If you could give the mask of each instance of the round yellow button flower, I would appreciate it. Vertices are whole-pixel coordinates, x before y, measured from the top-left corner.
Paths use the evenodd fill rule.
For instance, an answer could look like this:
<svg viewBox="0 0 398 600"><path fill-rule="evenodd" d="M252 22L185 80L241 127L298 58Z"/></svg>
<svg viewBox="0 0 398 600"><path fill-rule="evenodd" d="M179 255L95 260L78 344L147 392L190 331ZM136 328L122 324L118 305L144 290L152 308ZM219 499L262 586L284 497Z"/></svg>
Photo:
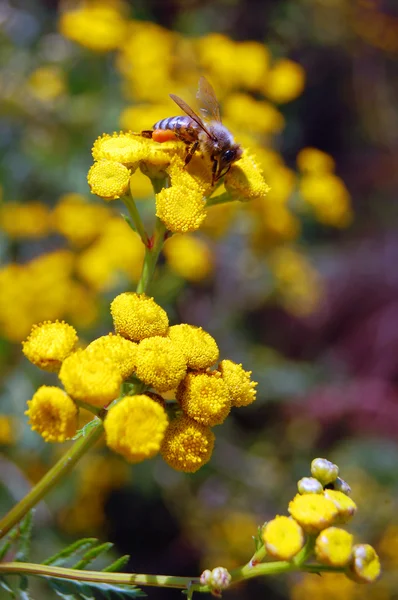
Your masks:
<svg viewBox="0 0 398 600"><path fill-rule="evenodd" d="M23 352L30 361L41 369L52 372L58 372L64 359L74 351L78 338L75 329L71 326L64 322L52 322L48 321L38 325L34 325L30 334L26 341L22 342L23 348Z"/></svg>
<svg viewBox="0 0 398 600"><path fill-rule="evenodd" d="M335 566L345 566L350 560L352 554L353 544L353 536L346 531L336 527L330 527L324 530L317 536L315 547L316 556L319 562Z"/></svg>
<svg viewBox="0 0 398 600"><path fill-rule="evenodd" d="M134 371L135 367L135 359L137 344L118 335L109 334L96 339L88 345L85 351L100 359L113 362L115 366L120 372L123 379L127 379Z"/></svg>
<svg viewBox="0 0 398 600"><path fill-rule="evenodd" d="M270 188L265 182L261 169L254 159L245 150L242 156L236 163L234 163L225 177L225 188L231 195L233 199L241 201L259 200L265 198Z"/></svg>
<svg viewBox="0 0 398 600"><path fill-rule="evenodd" d="M106 200L113 200L119 198L127 193L129 188L130 170L120 162L105 159L101 159L93 164L89 170L87 179L92 193L97 195Z"/></svg>
<svg viewBox="0 0 398 600"><path fill-rule="evenodd" d="M298 522L307 533L313 534L325 529L334 523L338 515L338 511L334 503L321 494L305 494L303 495L297 494L292 501L290 501L288 509L293 518Z"/></svg>
<svg viewBox="0 0 398 600"><path fill-rule="evenodd" d="M182 409L187 415L203 425L214 426L223 423L230 411L231 405L228 388L217 371L214 372L188 373L177 390L176 397L180 404Z"/></svg>
<svg viewBox="0 0 398 600"><path fill-rule="evenodd" d="M342 492L337 490L325 489L324 494L325 498L332 501L335 505L338 511L338 515L337 519L334 523L346 523L353 517L357 510L357 507L354 501L348 496Z"/></svg>
<svg viewBox="0 0 398 600"><path fill-rule="evenodd" d="M300 64L288 59L280 59L268 73L265 82L265 91L268 98L277 103L286 103L291 101L300 96L304 88L305 82L305 70Z"/></svg>
<svg viewBox="0 0 398 600"><path fill-rule="evenodd" d="M203 197L203 193L201 189L189 189L175 185L168 188L164 188L156 196L156 215L165 225L168 230L177 233L184 233L197 230L203 222L207 215L206 210L205 201Z"/></svg>
<svg viewBox="0 0 398 600"><path fill-rule="evenodd" d="M178 471L193 473L210 460L214 445L215 437L210 428L199 423L184 415L169 423L162 445L161 450L162 456L166 463L174 469Z"/></svg>
<svg viewBox="0 0 398 600"><path fill-rule="evenodd" d="M300 171L304 173L326 173L333 172L335 167L335 161L330 155L316 148L310 147L305 147L298 153L296 161Z"/></svg>
<svg viewBox="0 0 398 600"><path fill-rule="evenodd" d="M222 378L228 388L232 405L237 407L246 406L255 401L256 397L256 392L255 388L258 384L250 379L251 371L245 371L241 364L237 364L230 360L223 360L219 365L219 370L222 374Z"/></svg>
<svg viewBox="0 0 398 600"><path fill-rule="evenodd" d="M111 310L115 331L121 335L133 341L139 341L151 336L162 336L167 334L169 324L167 314L152 298L145 295L132 292L126 292L117 296L111 303Z"/></svg>
<svg viewBox="0 0 398 600"><path fill-rule="evenodd" d="M121 372L115 368L113 362L106 362L88 352L82 351L78 351L65 359L59 373L59 377L69 395L76 400L80 400L98 407L103 407L113 400L118 397L122 380Z"/></svg>
<svg viewBox="0 0 398 600"><path fill-rule="evenodd" d="M105 2L97 3L92 3L83 3L74 10L66 11L61 15L59 25L60 33L67 38L95 52L108 52L117 48L123 43L127 29L127 23L116 6L107 6Z"/></svg>
<svg viewBox="0 0 398 600"><path fill-rule="evenodd" d="M28 409L25 413L29 418L29 423L33 431L38 432L46 442L62 442L73 437L75 435L77 427L77 407L69 396L62 390L53 386L41 386L28 402Z"/></svg>
<svg viewBox="0 0 398 600"><path fill-rule="evenodd" d="M113 135L105 134L97 138L92 149L92 154L95 161L106 159L120 163L130 168L135 170L140 160L146 155L145 148L145 138L137 134L129 133L113 133Z"/></svg>
<svg viewBox="0 0 398 600"><path fill-rule="evenodd" d="M353 556L349 570L347 573L353 580L359 583L372 583L380 576L381 570L380 560L374 548L368 544L358 544L353 547Z"/></svg>
<svg viewBox="0 0 398 600"><path fill-rule="evenodd" d="M219 354L219 350L216 342L212 336L201 328L187 324L179 324L169 328L168 335L171 340L176 343L186 358L188 368L196 370L202 370L211 366L217 361Z"/></svg>
<svg viewBox="0 0 398 600"><path fill-rule="evenodd" d="M168 423L168 419L164 408L157 402L145 395L137 395L124 398L110 409L104 423L107 444L109 448L122 455L130 462L137 463L155 456L159 451Z"/></svg>
<svg viewBox="0 0 398 600"><path fill-rule="evenodd" d="M162 392L174 389L177 387L185 375L187 370L186 361L184 355L177 345L168 338L159 336L154 336L145 339L140 342L137 347L135 360L136 364L136 375L140 380L156 389L157 391Z"/></svg>
<svg viewBox="0 0 398 600"><path fill-rule="evenodd" d="M284 516L277 516L267 523L262 532L262 535L266 550L271 556L279 560L290 560L300 551L304 544L304 534L303 530L297 522L290 517Z"/></svg>

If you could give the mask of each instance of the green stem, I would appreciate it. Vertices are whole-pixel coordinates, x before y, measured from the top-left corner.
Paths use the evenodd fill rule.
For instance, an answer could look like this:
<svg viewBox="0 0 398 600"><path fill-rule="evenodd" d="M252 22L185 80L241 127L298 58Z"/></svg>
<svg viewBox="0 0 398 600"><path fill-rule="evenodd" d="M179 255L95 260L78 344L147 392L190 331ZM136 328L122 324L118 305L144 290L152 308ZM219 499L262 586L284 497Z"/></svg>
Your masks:
<svg viewBox="0 0 398 600"><path fill-rule="evenodd" d="M144 293L148 288L153 276L158 259L160 253L165 239L166 229L162 221L157 218L156 220L155 231L152 240L152 244L146 247L144 261L140 280L136 288L137 293Z"/></svg>
<svg viewBox="0 0 398 600"><path fill-rule="evenodd" d="M224 192L224 193L217 195L218 196L208 198L206 202L206 207L214 206L214 205L226 203L234 201L234 200L228 192Z"/></svg>
<svg viewBox="0 0 398 600"><path fill-rule="evenodd" d="M79 438L71 448L66 453L46 474L30 491L20 502L16 504L0 522L0 539L23 518L26 513L30 510L71 470L78 461L100 438L103 432L103 425L101 419L98 422L85 437Z"/></svg>
<svg viewBox="0 0 398 600"><path fill-rule="evenodd" d="M293 561L297 567L301 567L309 558L313 554L315 546L316 539L317 535L309 535L306 542L304 546L298 554L294 557Z"/></svg>
<svg viewBox="0 0 398 600"><path fill-rule="evenodd" d="M136 230L140 236L143 243L147 248L149 239L144 227L144 226L132 195L127 195L121 198L121 199L125 205L129 212L130 217L134 225Z"/></svg>

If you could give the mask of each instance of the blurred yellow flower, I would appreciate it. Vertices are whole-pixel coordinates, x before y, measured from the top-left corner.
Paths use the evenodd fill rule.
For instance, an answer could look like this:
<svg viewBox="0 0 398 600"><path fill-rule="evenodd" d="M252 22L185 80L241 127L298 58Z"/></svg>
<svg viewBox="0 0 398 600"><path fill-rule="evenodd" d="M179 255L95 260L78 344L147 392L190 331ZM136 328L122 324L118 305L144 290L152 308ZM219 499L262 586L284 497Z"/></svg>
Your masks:
<svg viewBox="0 0 398 600"><path fill-rule="evenodd" d="M103 230L105 223L110 218L111 213L108 207L88 201L83 195L75 193L69 193L61 196L51 215L51 219L53 228L60 233L74 246L80 247L88 245L96 239Z"/></svg>
<svg viewBox="0 0 398 600"><path fill-rule="evenodd" d="M305 70L300 64L288 59L280 59L271 67L265 80L264 91L268 98L277 103L286 103L291 101L300 96L303 91L305 84Z"/></svg>
<svg viewBox="0 0 398 600"><path fill-rule="evenodd" d="M87 179L92 193L101 197L105 200L113 200L119 198L127 193L129 188L130 170L121 163L114 161L105 159L101 159L93 164L88 172Z"/></svg>
<svg viewBox="0 0 398 600"><path fill-rule="evenodd" d="M40 238L46 236L50 230L50 212L48 207L44 204L40 202L29 202L24 204L16 202L8 202L1 205L0 210L0 226L12 239L27 238Z"/></svg>
<svg viewBox="0 0 398 600"><path fill-rule="evenodd" d="M42 369L52 372L58 372L64 359L73 351L77 343L78 339L76 331L73 327L64 322L52 322L48 321L38 325L34 325L28 339L22 343L23 347L23 352L30 362Z"/></svg>
<svg viewBox="0 0 398 600"><path fill-rule="evenodd" d="M300 192L305 203L309 205L314 212L316 219L323 224L343 228L349 226L353 220L353 215L350 203L350 195L344 183L339 177L332 173L310 173L303 175L300 184Z"/></svg>
<svg viewBox="0 0 398 600"><path fill-rule="evenodd" d="M255 133L272 134L278 133L284 128L285 124L284 118L277 108L265 100L256 100L247 94L241 93L229 94L224 103L224 110L225 120L229 125L231 122L231 129L241 128L242 130Z"/></svg>
<svg viewBox="0 0 398 600"><path fill-rule="evenodd" d="M168 328L168 318L166 312L152 298L145 295L132 292L126 292L117 296L111 303L111 312L116 332L133 341L139 341L151 336L159 336L166 335Z"/></svg>
<svg viewBox="0 0 398 600"><path fill-rule="evenodd" d="M231 407L231 401L229 395L229 391L219 372L216 371L212 372L200 372L188 373L181 383L176 393L176 398L179 402L184 413L196 421L204 425L213 426L223 423L230 411Z"/></svg>
<svg viewBox="0 0 398 600"><path fill-rule="evenodd" d="M63 442L72 437L76 433L77 421L77 407L68 395L62 390L56 387L50 386L41 386L35 393L31 400L28 401L28 409L25 413L29 418L29 423L33 431L38 432L46 442Z"/></svg>
<svg viewBox="0 0 398 600"><path fill-rule="evenodd" d="M186 374L187 367L187 363L183 353L177 344L167 337L153 336L142 340L138 345L135 358L136 368L136 376L146 384L151 386L160 392L165 392L176 388Z"/></svg>
<svg viewBox="0 0 398 600"><path fill-rule="evenodd" d="M381 575L381 567L379 558L374 548L368 544L358 544L353 547L353 557L350 565L349 576L355 581L359 583L373 583Z"/></svg>
<svg viewBox="0 0 398 600"><path fill-rule="evenodd" d="M58 65L47 65L38 68L30 74L27 84L29 91L35 98L43 102L51 102L63 95L66 91L66 85L65 74Z"/></svg>
<svg viewBox="0 0 398 600"><path fill-rule="evenodd" d="M255 387L259 384L251 380L251 371L245 371L241 364L237 364L230 360L224 360L220 362L218 369L222 373L222 378L228 388L232 406L247 406L256 400L256 392Z"/></svg>
<svg viewBox="0 0 398 600"><path fill-rule="evenodd" d="M262 536L267 552L274 558L278 560L290 560L300 551L304 544L304 534L303 530L295 520L289 517L283 516L277 516L267 523L263 529Z"/></svg>
<svg viewBox="0 0 398 600"><path fill-rule="evenodd" d="M298 153L296 161L298 167L301 172L314 174L318 173L329 173L334 171L335 167L335 161L330 155L316 148L310 147L305 147Z"/></svg>
<svg viewBox="0 0 398 600"><path fill-rule="evenodd" d="M13 418L8 415L4 414L0 414L0 446L9 445L13 443L15 439L15 423L13 422Z"/></svg>
<svg viewBox="0 0 398 600"><path fill-rule="evenodd" d="M163 250L168 264L174 272L188 281L197 282L207 278L213 272L214 264L212 253L208 245L202 240L194 236L188 234L180 235L176 234L167 240Z"/></svg>
<svg viewBox="0 0 398 600"><path fill-rule="evenodd" d="M177 418L168 425L161 448L161 454L166 463L175 470L184 472L193 473L210 460L214 446L215 436L209 427L203 425L184 415Z"/></svg>

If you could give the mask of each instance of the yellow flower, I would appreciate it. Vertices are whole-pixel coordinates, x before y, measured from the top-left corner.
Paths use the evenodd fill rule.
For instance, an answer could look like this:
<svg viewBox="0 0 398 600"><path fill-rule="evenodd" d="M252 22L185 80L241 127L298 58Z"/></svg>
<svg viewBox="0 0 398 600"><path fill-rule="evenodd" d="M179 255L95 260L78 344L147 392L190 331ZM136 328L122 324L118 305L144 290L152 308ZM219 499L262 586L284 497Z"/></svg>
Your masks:
<svg viewBox="0 0 398 600"><path fill-rule="evenodd" d="M120 372L123 379L127 379L134 371L135 367L135 357L137 345L119 335L112 335L111 333L108 335L99 337L88 345L85 352L105 361L111 361Z"/></svg>
<svg viewBox="0 0 398 600"><path fill-rule="evenodd" d="M284 128L285 122L283 117L279 110L267 101L256 100L247 94L240 93L236 93L228 96L225 103L224 110L225 118L224 120L227 125L231 124L232 131L237 128L254 133L274 134L278 133Z"/></svg>
<svg viewBox="0 0 398 600"><path fill-rule="evenodd" d="M70 193L60 197L56 206L52 214L52 223L54 228L65 237L73 245L79 247L86 246L97 238L103 230L105 224L109 219L111 214L108 208L102 204L95 204L88 202L86 198L80 194Z"/></svg>
<svg viewBox="0 0 398 600"><path fill-rule="evenodd" d="M110 409L104 423L107 445L116 452L123 455L129 462L137 463L155 456L159 451L168 423L166 412L160 405L145 395L138 395L130 397L125 397L120 402Z"/></svg>
<svg viewBox="0 0 398 600"><path fill-rule="evenodd" d="M146 384L151 386L160 392L164 392L176 388L186 374L186 360L179 346L166 337L154 336L143 340L139 343L136 352L136 374L138 378Z"/></svg>
<svg viewBox="0 0 398 600"><path fill-rule="evenodd" d="M128 168L121 163L112 160L102 159L92 165L88 173L87 179L92 193L101 197L105 200L112 200L117 199L124 195L128 192L130 176L130 172Z"/></svg>
<svg viewBox="0 0 398 600"><path fill-rule="evenodd" d="M180 404L182 409L187 415L203 425L213 426L223 423L230 411L231 405L228 388L222 379L219 372L215 371L213 372L188 373L177 390L176 397Z"/></svg>
<svg viewBox="0 0 398 600"><path fill-rule="evenodd" d="M346 531L336 527L329 527L321 532L316 539L315 550L316 556L319 562L335 566L345 566L350 560L352 554L353 544L353 536Z"/></svg>
<svg viewBox="0 0 398 600"><path fill-rule="evenodd" d="M229 360L223 360L219 365L219 370L222 374L222 378L228 388L232 406L247 406L256 400L256 392L255 388L258 384L250 379L252 371L245 371L241 364L237 364Z"/></svg>
<svg viewBox="0 0 398 600"><path fill-rule="evenodd" d="M372 583L380 576L381 570L380 561L376 552L372 546L368 544L358 544L353 547L353 556L348 573L353 580L359 583Z"/></svg>
<svg viewBox="0 0 398 600"><path fill-rule="evenodd" d="M319 576L312 573L303 575L302 579L295 583L290 593L291 600L308 600L312 598L316 600L365 600L362 593L362 590L358 590L358 586L354 582L349 580L343 573L326 573ZM389 596L383 597L384 600L388 600Z"/></svg>
<svg viewBox="0 0 398 600"><path fill-rule="evenodd" d="M305 84L305 72L302 66L295 62L288 59L279 59L269 72L265 82L265 93L271 100L277 103L286 103L291 101L300 96L303 91Z"/></svg>
<svg viewBox="0 0 398 600"><path fill-rule="evenodd" d="M15 426L13 422L13 418L9 416L4 414L0 414L0 446L12 444L15 438Z"/></svg>
<svg viewBox="0 0 398 600"><path fill-rule="evenodd" d="M219 354L219 350L216 342L212 336L200 327L196 327L188 324L179 324L169 328L168 335L173 342L180 348L186 359L188 368L199 370L208 368L217 361Z"/></svg>
<svg viewBox="0 0 398 600"><path fill-rule="evenodd" d="M48 65L37 68L31 75L28 80L28 85L30 93L37 99L43 102L52 102L65 93L66 87L65 75L58 65Z"/></svg>
<svg viewBox="0 0 398 600"><path fill-rule="evenodd" d="M24 204L16 202L7 202L2 205L0 209L0 226L12 239L27 238L40 238L45 236L49 233L50 227L50 213L48 207L44 204L40 202L31 202Z"/></svg>
<svg viewBox="0 0 398 600"><path fill-rule="evenodd" d="M329 489L325 489L324 494L325 498L326 498L334 503L338 511L338 516L336 522L345 523L351 519L357 511L357 507L353 500L343 492Z"/></svg>
<svg viewBox="0 0 398 600"><path fill-rule="evenodd" d="M78 339L77 334L74 328L66 323L57 321L53 323L48 321L38 325L34 325L28 339L23 344L23 352L30 361L38 367L48 371L57 372L60 368L63 361L74 349Z"/></svg>
<svg viewBox="0 0 398 600"><path fill-rule="evenodd" d="M33 431L37 431L43 438L46 442L63 442L72 437L76 433L77 423L77 407L68 395L62 390L56 387L50 386L41 386L28 403L28 409L25 413L29 418L29 423Z"/></svg>
<svg viewBox="0 0 398 600"><path fill-rule="evenodd" d="M214 446L215 436L209 427L203 425L188 417L183 415L170 423L166 431L161 450L162 457L169 466L178 471L193 473L210 460Z"/></svg>
<svg viewBox="0 0 398 600"><path fill-rule="evenodd" d="M332 173L316 173L303 174L300 184L300 192L304 202L313 209L316 219L320 222L326 225L344 228L351 224L353 217L350 200L350 195L344 183L339 177Z"/></svg>
<svg viewBox="0 0 398 600"><path fill-rule="evenodd" d="M198 282L208 277L213 272L214 264L212 253L208 245L203 241L189 234L177 235L177 234L168 239L164 247L164 253L168 264L175 273L189 281Z"/></svg>
<svg viewBox="0 0 398 600"><path fill-rule="evenodd" d="M119 370L117 370L112 362L106 362L84 351L78 351L65 359L59 373L59 377L69 395L76 400L80 400L98 407L103 407L113 400L118 397L122 381L122 377Z"/></svg>
<svg viewBox="0 0 398 600"><path fill-rule="evenodd" d="M71 40L87 48L96 52L108 52L115 49L122 44L127 32L126 28L127 24L118 8L117 4L111 5L104 2L91 3L81 2L75 10L67 11L60 15L59 28L62 35Z"/></svg>
<svg viewBox="0 0 398 600"><path fill-rule="evenodd" d="M184 114L178 108L177 106L171 110L171 104L164 101L162 103L150 104L151 103L134 105L126 107L121 113L119 122L122 129L136 131L148 130L156 123L160 120L171 115L171 111L173 111L173 115Z"/></svg>
<svg viewBox="0 0 398 600"><path fill-rule="evenodd" d="M233 199L243 201L249 201L264 198L270 189L263 178L262 171L254 159L245 150L242 156L231 168L225 177L225 188L231 195Z"/></svg>
<svg viewBox="0 0 398 600"><path fill-rule="evenodd" d="M323 487L319 480L312 477L302 477L298 482L298 490L300 494L313 494L311 493L319 494L323 493Z"/></svg>
<svg viewBox="0 0 398 600"><path fill-rule="evenodd" d="M307 494L303 495L297 494L294 499L290 501L288 510L292 516L302 527L308 533L313 534L325 529L334 523L338 514L338 510L333 502L322 495L318 494Z"/></svg>
<svg viewBox="0 0 398 600"><path fill-rule="evenodd" d="M126 292L117 296L111 303L111 312L115 329L116 332L133 341L139 341L151 336L161 336L167 334L168 326L168 318L166 313L153 299L143 294L139 294L131 292Z"/></svg>
<svg viewBox="0 0 398 600"><path fill-rule="evenodd" d="M329 173L334 171L335 165L334 159L328 154L316 148L310 147L306 147L301 150L297 156L296 162L299 169L302 173Z"/></svg>
<svg viewBox="0 0 398 600"><path fill-rule="evenodd" d="M311 463L311 472L312 476L322 483L322 485L326 485L334 482L337 478L339 474L339 469L337 465L328 460L324 458L314 458Z"/></svg>
<svg viewBox="0 0 398 600"><path fill-rule="evenodd" d="M262 535L266 550L273 557L279 560L290 560L300 551L304 544L304 532L298 523L292 518L284 516L277 516L267 523L262 531Z"/></svg>
<svg viewBox="0 0 398 600"><path fill-rule="evenodd" d="M120 132L122 133L113 133L113 135L105 134L97 138L92 149L92 154L95 161L105 159L123 164L133 170L137 167L139 161L147 155L146 148L147 142L145 138L138 134Z"/></svg>

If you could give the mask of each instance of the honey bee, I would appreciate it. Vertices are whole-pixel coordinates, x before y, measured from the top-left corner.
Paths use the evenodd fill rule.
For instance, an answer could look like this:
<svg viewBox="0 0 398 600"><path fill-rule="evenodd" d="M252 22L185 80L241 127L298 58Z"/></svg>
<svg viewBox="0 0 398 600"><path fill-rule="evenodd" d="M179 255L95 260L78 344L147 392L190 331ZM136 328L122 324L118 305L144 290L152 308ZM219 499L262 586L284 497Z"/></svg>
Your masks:
<svg viewBox="0 0 398 600"><path fill-rule="evenodd" d="M189 163L195 152L199 149L205 156L209 156L212 163L212 185L228 172L232 164L242 156L242 149L240 145L234 142L234 138L227 128L222 124L218 102L213 88L205 77L200 77L197 95L203 119L183 100L174 94L169 94L173 101L184 111L186 115L164 118L155 123L152 130L141 132L146 137L150 137L154 140L160 142L168 141L172 139L178 139L186 143L188 147L184 165Z"/></svg>

